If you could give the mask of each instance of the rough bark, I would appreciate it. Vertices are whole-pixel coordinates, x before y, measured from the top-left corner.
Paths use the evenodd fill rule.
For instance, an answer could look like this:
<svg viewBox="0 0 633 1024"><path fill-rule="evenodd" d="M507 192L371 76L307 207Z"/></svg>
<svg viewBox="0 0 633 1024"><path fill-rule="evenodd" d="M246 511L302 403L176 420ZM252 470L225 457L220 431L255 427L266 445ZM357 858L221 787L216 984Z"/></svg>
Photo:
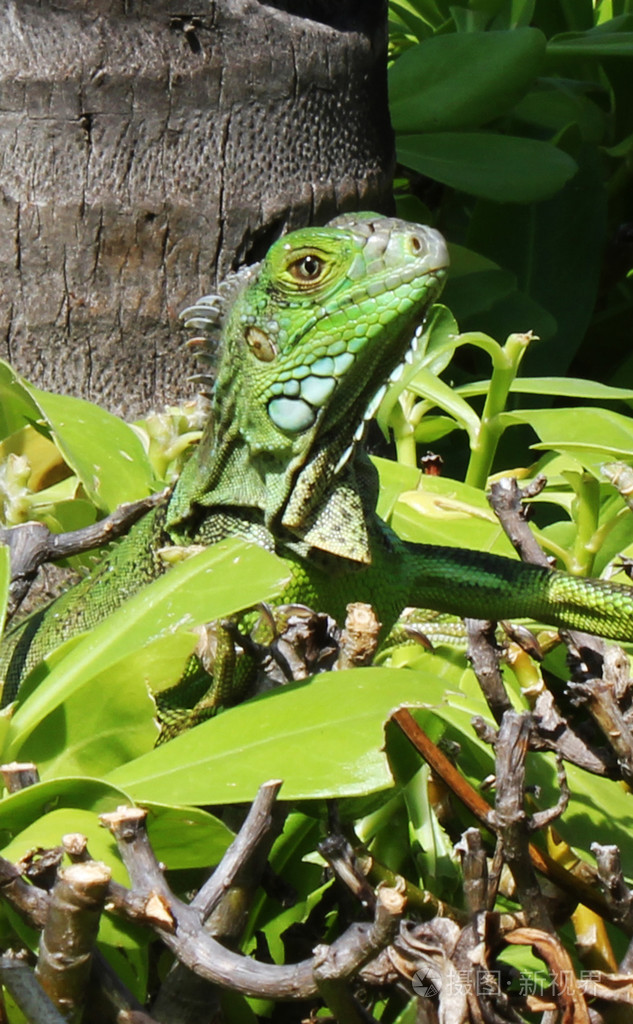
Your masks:
<svg viewBox="0 0 633 1024"><path fill-rule="evenodd" d="M43 387L78 394L129 414L188 395L191 366L179 350L178 312L232 267L258 255L286 228L326 220L338 210L360 208L388 209L392 146L386 103L384 2L309 1L268 4L247 0L93 0L0 0L0 355Z"/></svg>

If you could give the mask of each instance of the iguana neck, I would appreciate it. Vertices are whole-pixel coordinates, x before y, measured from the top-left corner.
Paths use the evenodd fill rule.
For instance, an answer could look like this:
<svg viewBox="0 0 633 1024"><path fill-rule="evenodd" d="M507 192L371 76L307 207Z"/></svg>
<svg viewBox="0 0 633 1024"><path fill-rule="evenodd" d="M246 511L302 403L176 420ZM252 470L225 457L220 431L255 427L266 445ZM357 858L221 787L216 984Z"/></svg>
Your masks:
<svg viewBox="0 0 633 1024"><path fill-rule="evenodd" d="M186 536L199 530L201 520L229 508L248 521L252 520L254 511L261 513L261 519L273 536L280 540L300 542L297 549L306 554L313 548L366 564L370 559L368 518L375 508L377 492L377 474L363 449L358 449L337 474L331 474L331 457L336 455L335 449L319 451L305 459L295 458L293 467L288 463L271 464L271 459L250 457L249 451L237 434L232 443L214 447L211 439L203 439L197 451L185 468L170 504L170 531L181 543ZM185 506L190 512L182 521L181 510ZM176 509L181 528L174 527Z"/></svg>
<svg viewBox="0 0 633 1024"><path fill-rule="evenodd" d="M243 275L222 332L222 358L214 391L213 416L198 449L183 472L170 504L168 524L175 536L215 509L256 510L274 537L290 536L305 545L365 563L371 559L366 524L369 501L376 497L368 480L367 459L360 451L365 421L374 413L383 384L404 359L428 307L441 289L448 259L442 238L431 229L371 215L339 218L326 228L301 230L276 243L258 268ZM193 309L197 326L204 322L203 304Z"/></svg>

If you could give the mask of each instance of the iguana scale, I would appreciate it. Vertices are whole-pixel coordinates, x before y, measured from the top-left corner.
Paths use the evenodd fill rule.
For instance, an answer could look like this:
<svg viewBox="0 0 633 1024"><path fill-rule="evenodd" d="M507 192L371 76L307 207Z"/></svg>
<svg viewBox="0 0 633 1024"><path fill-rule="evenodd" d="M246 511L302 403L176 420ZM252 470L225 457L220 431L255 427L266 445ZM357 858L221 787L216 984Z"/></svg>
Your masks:
<svg viewBox="0 0 633 1024"><path fill-rule="evenodd" d="M529 617L549 624L586 630L611 638L633 640L633 592L627 587L576 577L481 552L408 543L398 538L376 515L377 475L362 445L365 422L374 414L386 383L411 356L424 316L441 291L449 262L444 241L434 229L366 214L341 216L323 228L301 229L274 243L262 263L238 274L227 312L219 312L214 297L206 297L188 312L188 323L212 332L220 318L222 353L214 390L212 419L166 505L149 512L93 573L8 635L3 644L4 704L13 699L25 674L61 639L90 628L167 568L161 551L172 546L207 545L231 535L255 542L287 559L293 576L282 600L302 603L342 621L349 601L371 603L387 632L405 606L416 605L478 618Z"/></svg>

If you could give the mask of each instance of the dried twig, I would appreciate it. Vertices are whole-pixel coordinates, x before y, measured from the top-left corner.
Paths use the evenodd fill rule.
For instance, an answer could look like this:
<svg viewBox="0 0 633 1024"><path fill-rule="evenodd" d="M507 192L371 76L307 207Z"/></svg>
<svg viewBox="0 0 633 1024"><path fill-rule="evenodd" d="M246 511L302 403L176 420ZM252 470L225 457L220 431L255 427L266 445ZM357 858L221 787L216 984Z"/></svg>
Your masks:
<svg viewBox="0 0 633 1024"><path fill-rule="evenodd" d="M506 693L499 665L499 650L497 646L495 634L496 623L473 619L466 619L466 624L468 635L468 656L485 698L496 721L500 723L504 712L511 709L512 705Z"/></svg>
<svg viewBox="0 0 633 1024"><path fill-rule="evenodd" d="M492 809L486 801L467 781L423 731L406 708L401 708L391 716L438 777L442 779L455 795L486 828L494 832L494 822L491 816ZM565 869L530 842L529 847L530 859L534 868L571 896L602 915L608 917L609 909L603 895L597 887L597 874L595 886L589 883L586 878ZM586 875L586 866L582 869Z"/></svg>
<svg viewBox="0 0 633 1024"><path fill-rule="evenodd" d="M513 876L517 889L518 901L522 907L530 924L544 931L553 931L544 899L534 875L528 836L529 826L524 806L525 788L525 761L528 749L531 724L531 715L507 711L504 715L495 743L496 765L496 802L491 817L506 862Z"/></svg>
<svg viewBox="0 0 633 1024"><path fill-rule="evenodd" d="M18 868L4 858L0 858L0 894L20 916L24 920L32 927L40 929L45 925L49 904L49 894L38 888L24 881Z"/></svg>
<svg viewBox="0 0 633 1024"><path fill-rule="evenodd" d="M464 880L464 893L468 909L471 915L489 908L487 855L484 848L479 830L475 828L469 828L463 833L459 842L455 847L456 852L460 855Z"/></svg>
<svg viewBox="0 0 633 1024"><path fill-rule="evenodd" d="M604 645L601 671L592 668L590 660L585 660L580 651L573 651L575 663L575 675L568 687L577 703L582 703L590 713L614 751L622 777L629 785L633 782L633 735L630 724L621 708L622 698L630 695L629 661L624 651L616 645Z"/></svg>
<svg viewBox="0 0 633 1024"><path fill-rule="evenodd" d="M14 762L0 765L0 771L6 788L9 793L13 793L39 782L39 774L35 765L31 762Z"/></svg>
<svg viewBox="0 0 633 1024"><path fill-rule="evenodd" d="M629 783L633 782L633 737L618 702L629 687L628 660L622 649L577 630L563 630L561 636L567 644L574 677L570 685L576 699L583 702L615 752L622 776ZM522 500L533 495L535 486L541 489L540 479L521 492L515 478L505 478L491 487L490 502L507 534L522 558L535 564L547 566L548 562L525 521Z"/></svg>
<svg viewBox="0 0 633 1024"><path fill-rule="evenodd" d="M124 862L136 891L161 908L164 920L151 925L165 943L181 961L209 981L245 995L282 1000L304 998L315 995L319 988L314 974L316 964L315 958L285 966L263 964L228 950L206 933L201 925L199 913L181 902L170 891L149 844L145 830L145 813L137 809L121 808L118 813L101 816L116 838ZM352 977L388 943L391 932L397 926L399 910L389 888L379 892L374 921L366 924L352 924L345 933L328 947L328 959L337 965L340 978ZM125 913L125 906L122 902L115 910Z"/></svg>
<svg viewBox="0 0 633 1024"><path fill-rule="evenodd" d="M274 780L262 785L238 834L224 855L220 864L190 903L190 908L199 912L201 923L210 936L226 941L237 940L241 935L251 903L264 871L271 845L283 826L285 810L281 811L274 805L282 782ZM168 973L152 1006L152 1012L158 1021L165 1021L171 1024L194 1024L209 1013L209 1008L218 998L217 990L206 980L200 977L183 964L176 962Z"/></svg>
<svg viewBox="0 0 633 1024"><path fill-rule="evenodd" d="M617 846L593 843L590 850L596 858L598 874L611 908L612 918L615 922L623 924L629 929L633 931L633 893L625 881L621 865L620 852Z"/></svg>

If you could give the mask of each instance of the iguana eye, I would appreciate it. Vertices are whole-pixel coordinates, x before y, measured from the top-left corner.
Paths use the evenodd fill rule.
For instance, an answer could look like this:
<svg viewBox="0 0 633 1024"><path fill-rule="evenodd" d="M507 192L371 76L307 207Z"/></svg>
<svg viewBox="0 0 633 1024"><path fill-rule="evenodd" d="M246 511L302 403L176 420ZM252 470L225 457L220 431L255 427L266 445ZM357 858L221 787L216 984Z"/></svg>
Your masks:
<svg viewBox="0 0 633 1024"><path fill-rule="evenodd" d="M317 281L321 275L325 265L325 261L313 254L308 254L291 263L288 268L289 271L296 280L301 283L311 283Z"/></svg>

